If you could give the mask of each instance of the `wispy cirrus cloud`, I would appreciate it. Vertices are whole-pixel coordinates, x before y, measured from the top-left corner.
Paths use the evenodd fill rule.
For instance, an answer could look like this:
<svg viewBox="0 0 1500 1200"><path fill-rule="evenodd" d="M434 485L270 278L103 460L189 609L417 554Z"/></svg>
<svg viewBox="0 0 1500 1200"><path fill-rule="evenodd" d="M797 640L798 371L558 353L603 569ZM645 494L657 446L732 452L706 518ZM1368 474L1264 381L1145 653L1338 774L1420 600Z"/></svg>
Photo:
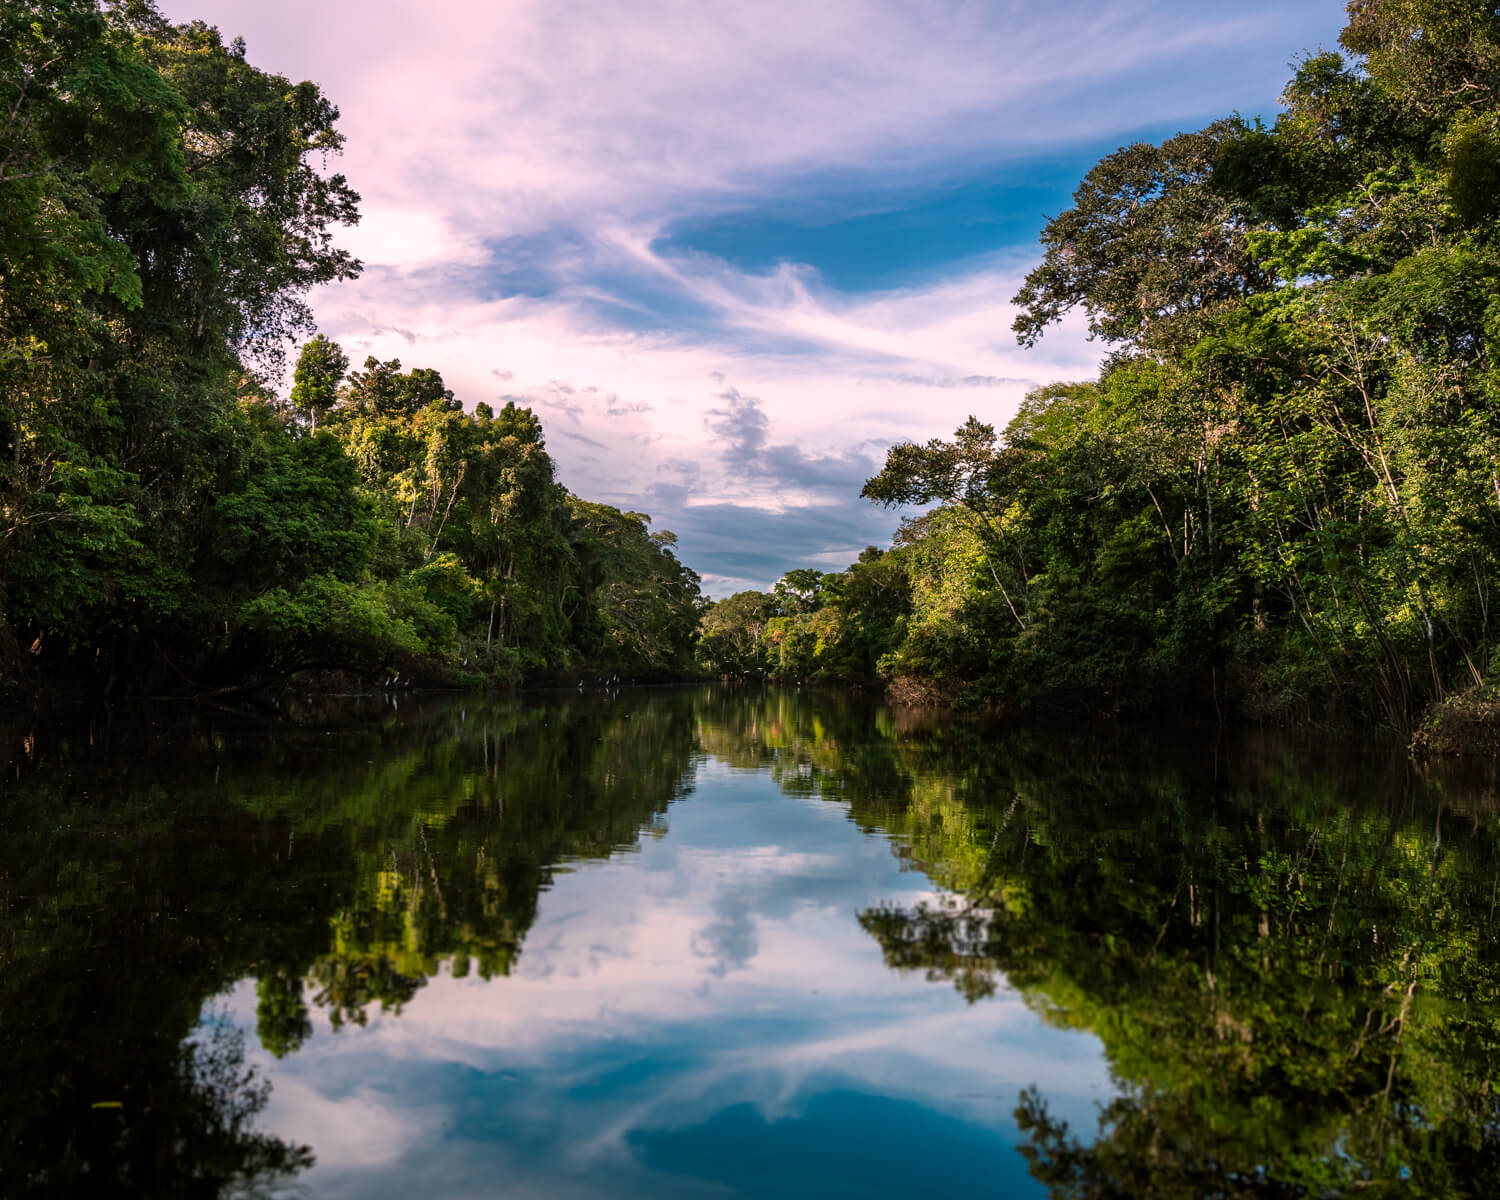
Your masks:
<svg viewBox="0 0 1500 1200"><path fill-rule="evenodd" d="M364 276L313 298L322 328L352 351L437 367L468 403L510 396L539 409L565 483L578 492L647 511L678 529L682 556L710 576L763 584L802 560L834 565L851 543L888 537L892 521L857 500L858 475L894 439L940 435L972 412L1003 423L1030 385L1092 373L1099 352L1071 322L1029 354L1013 345L1008 299L1036 254L1035 235L1097 155L1138 136L1159 137L1230 111L1271 109L1294 52L1334 40L1343 7L1280 0L1251 12L1226 0L1064 0L1056 4L832 0L828 3L558 0L413 5L395 0L165 0L174 19L202 17L247 40L252 62L319 82L341 108L349 147L339 166L363 195L364 221L344 239L368 264ZM712 418L730 389L755 401L762 441L737 445Z"/></svg>

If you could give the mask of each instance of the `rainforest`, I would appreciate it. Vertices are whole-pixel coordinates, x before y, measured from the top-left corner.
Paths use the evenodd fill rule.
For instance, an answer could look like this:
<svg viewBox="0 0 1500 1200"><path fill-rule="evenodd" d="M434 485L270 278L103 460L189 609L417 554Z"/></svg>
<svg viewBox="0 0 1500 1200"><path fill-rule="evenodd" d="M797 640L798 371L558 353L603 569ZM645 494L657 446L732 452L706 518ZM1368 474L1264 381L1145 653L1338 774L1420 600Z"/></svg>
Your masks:
<svg viewBox="0 0 1500 1200"><path fill-rule="evenodd" d="M812 1200L998 1195L1069 1200L1494 1196L1500 1165L1500 9L1490 0L1351 0L1336 42L1294 55L1276 106L1248 116L1218 102L1298 5L828 1L779 15L776 2L193 3L253 27L256 48L165 0L0 0L0 1195L23 1197L556 1197ZM1025 186L911 184L932 148L993 151L966 111L921 107L1004 75L984 120L1108 119L1110 150L1077 155L1045 220L1020 210L1062 159L1020 158ZM963 251L923 286L880 275L881 237L927 253L1025 225L1025 265ZM475 143L472 241L390 199L443 191L454 128ZM421 299L462 290L527 366L463 358ZM865 122L909 139L858 143L915 190L893 216L844 159ZM832 265L754 258L756 239L810 260L836 242L879 281L840 293ZM795 428L702 349L742 372L761 362L812 416ZM603 358L620 371L671 360L659 391L617 395L584 383ZM944 369L996 362L978 327L1030 375L906 375L913 345ZM1158 137L1140 113L1198 88L1215 107ZM771 202L780 186L808 212L841 196L840 220L794 227ZM312 62L355 95L343 115L320 84L258 64ZM379 111L371 158L343 131L356 107Z"/></svg>
<svg viewBox="0 0 1500 1200"><path fill-rule="evenodd" d="M436 370L371 359L352 372L340 347L312 334L308 289L358 274L361 263L332 243L334 229L357 221L359 199L342 176L321 169L341 149L337 110L313 83L294 84L251 66L243 48L202 23L171 25L148 4L7 3L0 18L7 119L0 136L0 522L0 654L13 687L65 681L105 696L219 692L277 685L312 670L439 684L514 682L521 674L578 664L645 675L690 666L699 599L697 581L643 516L579 499L558 484L537 417L514 406L465 408ZM270 386L290 373L284 396Z"/></svg>
<svg viewBox="0 0 1500 1200"><path fill-rule="evenodd" d="M107 694L205 693L276 686L312 672L453 686L507 685L578 670L636 678L745 674L891 687L895 696L1019 714L1120 714L1180 706L1267 721L1372 722L1443 748L1488 743L1496 642L1494 584L1500 549L1500 24L1492 5L1458 0L1364 0L1350 5L1339 49L1301 57L1272 123L1229 116L1159 142L1128 145L1100 160L1041 234L1041 257L1015 297L1014 337L1031 346L1065 315L1085 320L1104 357L1097 377L1036 387L1013 416L977 412L950 437L894 445L863 495L904 515L890 548L870 547L846 570L792 569L770 590L710 599L649 516L588 501L562 486L534 411L457 397L434 368L350 356L314 327L309 292L362 270L334 234L358 219L359 196L330 166L343 144L336 107L318 88L259 70L209 25L169 23L149 2L8 4L0 19L8 113L0 137L0 652L12 699L68 683Z"/></svg>
<svg viewBox="0 0 1500 1200"><path fill-rule="evenodd" d="M874 503L925 508L902 525L888 554L872 550L843 574L788 578L773 596L735 595L708 611L700 652L710 663L791 673L878 676L912 684L911 693L1026 712L1138 711L1177 703L1275 721L1344 721L1408 731L1423 722L1430 745L1488 744L1495 635L1492 615L1500 532L1500 242L1500 20L1491 4L1443 0L1379 0L1350 4L1342 52L1306 56L1287 85L1274 125L1228 117L1157 144L1128 145L1098 162L1042 236L1043 254L1016 297L1015 336L1032 345L1066 314L1081 313L1107 354L1098 378L1037 388L1007 423L974 416L949 438L897 445L863 491Z"/></svg>

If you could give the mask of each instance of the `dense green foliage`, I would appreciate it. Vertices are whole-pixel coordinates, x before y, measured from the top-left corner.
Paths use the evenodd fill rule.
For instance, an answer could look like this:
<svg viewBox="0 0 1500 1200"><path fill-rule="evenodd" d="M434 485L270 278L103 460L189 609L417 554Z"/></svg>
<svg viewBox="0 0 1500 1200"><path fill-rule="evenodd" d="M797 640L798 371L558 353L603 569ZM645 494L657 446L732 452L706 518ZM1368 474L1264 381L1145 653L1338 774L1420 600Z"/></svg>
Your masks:
<svg viewBox="0 0 1500 1200"><path fill-rule="evenodd" d="M1493 614L1500 548L1500 16L1481 0L1363 0L1350 6L1343 48L1301 62L1273 127L1231 118L1156 145L1131 145L1101 160L1041 236L1046 253L1017 296L1016 334L1029 345L1063 314L1077 309L1112 352L1096 381L1038 389L1003 431L974 417L950 441L897 445L864 494L880 504L934 506L902 529L888 569L906 574L910 613L873 622L888 638L872 655L884 674L937 682L947 694L1020 705L1046 698L1091 707L1176 693L1210 709L1226 695L1255 712L1279 715L1351 709L1405 728L1430 704L1490 685L1500 644ZM763 629L756 667L841 674L846 664L815 618L786 655ZM715 647L746 645L753 603L710 614Z"/></svg>
<svg viewBox="0 0 1500 1200"><path fill-rule="evenodd" d="M702 618L697 648L698 662L704 670L721 675L759 674L799 680L811 677L849 681L874 680L880 672L880 656L898 636L910 607L908 577L892 557L871 546L847 571L827 574L808 569L791 570L768 593L742 592L711 605Z"/></svg>
<svg viewBox="0 0 1500 1200"><path fill-rule="evenodd" d="M526 668L575 666L650 672L687 666L696 616L697 584L643 517L579 504L557 484L537 420L525 409L465 411L436 373L373 360L347 378L344 351L320 336L302 346L285 403L268 386L286 370L286 348L313 330L305 295L313 285L356 276L360 264L332 243L334 229L357 220L357 195L323 164L341 148L337 109L313 86L260 71L206 24L170 25L147 0L21 2L0 10L0 671L91 674L99 685L157 690L270 681L311 666L386 673L466 667L505 679Z"/></svg>

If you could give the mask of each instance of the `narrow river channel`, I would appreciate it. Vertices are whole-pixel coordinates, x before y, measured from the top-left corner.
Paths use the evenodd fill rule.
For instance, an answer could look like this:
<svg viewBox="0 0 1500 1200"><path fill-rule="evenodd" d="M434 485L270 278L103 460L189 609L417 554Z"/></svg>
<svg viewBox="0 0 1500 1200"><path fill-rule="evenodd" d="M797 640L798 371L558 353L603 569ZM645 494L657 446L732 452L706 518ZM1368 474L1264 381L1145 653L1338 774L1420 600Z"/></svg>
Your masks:
<svg viewBox="0 0 1500 1200"><path fill-rule="evenodd" d="M1213 1195L1482 1194L1500 1165L1500 812L1491 768L1420 768L1388 748L1343 749L1253 734L1011 731L833 696L755 687L641 691L509 701L439 698L293 704L274 721L176 708L76 722L69 732L9 731L0 816L0 1187L4 1195L302 1195L320 1197L816 1197Z"/></svg>

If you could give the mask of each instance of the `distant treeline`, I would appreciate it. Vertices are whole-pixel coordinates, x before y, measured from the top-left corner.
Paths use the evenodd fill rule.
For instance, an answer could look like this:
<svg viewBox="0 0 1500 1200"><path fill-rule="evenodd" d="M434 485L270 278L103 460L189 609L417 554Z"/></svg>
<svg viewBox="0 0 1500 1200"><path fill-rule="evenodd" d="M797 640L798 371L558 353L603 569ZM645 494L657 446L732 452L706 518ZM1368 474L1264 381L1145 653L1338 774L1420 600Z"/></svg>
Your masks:
<svg viewBox="0 0 1500 1200"><path fill-rule="evenodd" d="M706 615L705 666L803 676L868 674L920 682L972 702L1112 704L1177 695L1282 717L1339 711L1405 728L1445 699L1484 707L1500 658L1500 313L1500 14L1488 0L1356 0L1336 52L1305 57L1283 94L1284 112L1271 127L1233 117L1162 143L1129 145L1099 161L1042 236L1045 255L1017 295L1016 335L1029 346L1065 313L1080 311L1110 354L1096 380L1035 390L1003 432L973 418L950 441L897 445L863 494L881 504L929 506L899 531L894 549L834 576L796 574L776 595L739 594Z"/></svg>
<svg viewBox="0 0 1500 1200"><path fill-rule="evenodd" d="M305 297L311 286L357 276L361 264L333 245L331 230L356 221L358 198L342 176L321 169L342 144L337 111L316 87L260 71L205 23L169 24L148 0L15 0L0 6L0 683L81 678L109 691L211 690L279 680L309 668L512 680L524 670L573 667L654 673L690 667L700 605L697 577L674 558L671 534L649 532L648 518L574 498L557 483L538 420L525 408L465 410L437 373L370 359L351 375L343 351L314 332ZM266 386L285 372L287 347L304 342L287 399Z"/></svg>

